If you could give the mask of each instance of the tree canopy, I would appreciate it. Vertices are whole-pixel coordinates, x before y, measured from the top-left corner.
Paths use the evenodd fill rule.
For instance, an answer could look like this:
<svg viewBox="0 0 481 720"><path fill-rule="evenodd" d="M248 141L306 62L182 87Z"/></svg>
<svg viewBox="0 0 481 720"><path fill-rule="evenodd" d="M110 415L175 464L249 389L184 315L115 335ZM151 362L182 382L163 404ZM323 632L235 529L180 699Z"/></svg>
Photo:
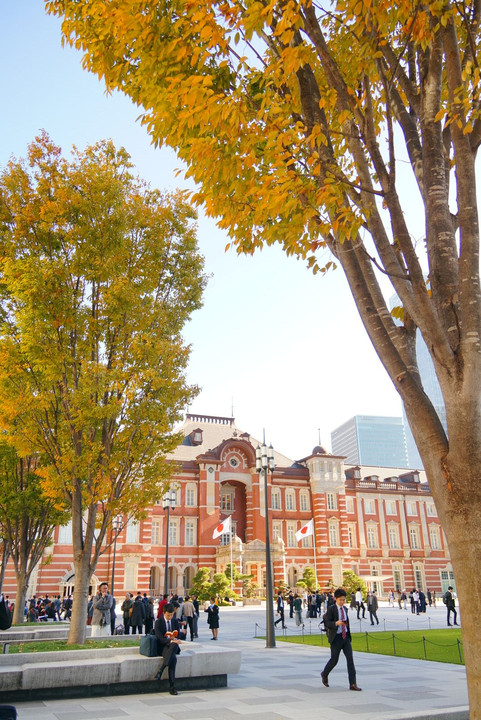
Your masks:
<svg viewBox="0 0 481 720"><path fill-rule="evenodd" d="M197 389L186 384L185 371L190 349L184 345L180 332L193 311L200 306L204 281L202 258L197 251L193 210L178 194L167 195L151 189L133 175L129 155L109 142L100 142L82 152L74 149L72 161L63 158L60 150L44 133L30 145L26 162L13 159L0 177L0 426L7 440L23 455L40 453L47 461L36 468L48 498L71 511L76 580L76 606L82 613L81 588L87 593L90 577L107 543L113 518L120 513L127 519L137 517L164 492L172 471L164 456L180 442L171 430ZM70 627L84 633L85 622Z"/></svg>
<svg viewBox="0 0 481 720"><path fill-rule="evenodd" d="M141 109L143 123L155 141L175 148L199 188L194 197L225 228L239 251L250 253L265 243L280 243L287 252L302 257L315 272L337 264L342 267L368 335L401 398L423 461L449 544L463 616L472 718L481 718L481 640L477 639L476 618L481 611L471 600L481 596L481 579L473 586L481 544L481 392L481 307L476 156L480 140L480 1L344 0L323 4L317 0L209 0L200 5L190 0L90 0L47 0L47 10L62 16L64 39L83 51L84 66L104 79L108 89L122 89ZM414 341L419 330L431 355L445 403L447 432L422 385ZM383 284L399 297L395 323Z"/></svg>

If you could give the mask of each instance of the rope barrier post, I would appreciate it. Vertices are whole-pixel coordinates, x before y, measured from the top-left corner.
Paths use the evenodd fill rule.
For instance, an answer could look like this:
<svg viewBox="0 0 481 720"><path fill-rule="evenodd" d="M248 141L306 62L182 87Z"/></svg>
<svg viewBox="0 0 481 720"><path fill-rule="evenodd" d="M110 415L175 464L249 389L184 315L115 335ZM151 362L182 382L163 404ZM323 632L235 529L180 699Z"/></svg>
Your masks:
<svg viewBox="0 0 481 720"><path fill-rule="evenodd" d="M463 663L461 649L461 643L459 639L457 639L457 645L460 662L462 665Z"/></svg>
<svg viewBox="0 0 481 720"><path fill-rule="evenodd" d="M432 629L431 626L431 619L429 616L428 621L430 631Z"/></svg>
<svg viewBox="0 0 481 720"><path fill-rule="evenodd" d="M255 623L255 632L254 637L257 637L257 629L258 625L259 624Z"/></svg>
<svg viewBox="0 0 481 720"><path fill-rule="evenodd" d="M393 651L394 656L395 655L396 655L395 638L395 636L393 632L392 634Z"/></svg>
<svg viewBox="0 0 481 720"><path fill-rule="evenodd" d="M384 631L386 631L386 621L387 620L383 619L383 623Z"/></svg>
<svg viewBox="0 0 481 720"><path fill-rule="evenodd" d="M407 629L408 631L409 629L409 621L408 617L406 617Z"/></svg>
<svg viewBox="0 0 481 720"><path fill-rule="evenodd" d="M424 659L427 660L426 645L426 640L424 636L422 636L423 645L424 655Z"/></svg>
<svg viewBox="0 0 481 720"><path fill-rule="evenodd" d="M303 643L305 642L304 635L304 623L302 623L302 637Z"/></svg>
<svg viewBox="0 0 481 720"><path fill-rule="evenodd" d="M368 635L369 635L367 631L366 630L365 636L366 634L366 651L369 652L369 648Z"/></svg>

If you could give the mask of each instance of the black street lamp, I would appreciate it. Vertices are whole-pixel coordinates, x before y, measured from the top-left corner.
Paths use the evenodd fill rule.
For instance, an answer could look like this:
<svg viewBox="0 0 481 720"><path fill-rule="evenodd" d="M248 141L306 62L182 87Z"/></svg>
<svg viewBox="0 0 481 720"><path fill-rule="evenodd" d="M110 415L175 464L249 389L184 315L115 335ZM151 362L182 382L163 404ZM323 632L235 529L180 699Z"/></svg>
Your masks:
<svg viewBox="0 0 481 720"><path fill-rule="evenodd" d="M274 469L274 453L272 443L268 449L264 441L262 447L257 446L256 451L256 470L259 474L263 470L264 479L265 515L266 529L265 534L266 556L266 648L276 647L275 636L273 597L273 588L272 569L270 549L270 540L268 502L268 484L267 482L268 470L272 473Z"/></svg>
<svg viewBox="0 0 481 720"><path fill-rule="evenodd" d="M164 495L162 503L163 509L167 511L166 534L166 549L165 558L164 581L164 595L168 595L168 573L169 551L169 531L170 509L174 510L176 505L176 490L169 490Z"/></svg>
<svg viewBox="0 0 481 720"><path fill-rule="evenodd" d="M113 550L112 572L111 579L111 595L114 596L115 569L116 553L116 546L117 538L123 528L122 518L118 517L115 517L113 524L114 539Z"/></svg>

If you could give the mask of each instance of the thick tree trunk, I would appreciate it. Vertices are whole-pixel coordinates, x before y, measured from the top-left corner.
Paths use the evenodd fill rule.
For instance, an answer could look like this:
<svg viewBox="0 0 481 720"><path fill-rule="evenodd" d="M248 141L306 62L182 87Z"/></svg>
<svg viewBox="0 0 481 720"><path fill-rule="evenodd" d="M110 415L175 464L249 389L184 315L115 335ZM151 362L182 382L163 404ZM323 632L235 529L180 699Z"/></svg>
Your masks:
<svg viewBox="0 0 481 720"><path fill-rule="evenodd" d="M24 610L30 576L31 573L27 573L15 570L17 588L14 612L13 615L13 624L20 624L24 622Z"/></svg>
<svg viewBox="0 0 481 720"><path fill-rule="evenodd" d="M479 620L481 612L481 575L479 571L479 551L480 545L479 536L481 528L481 507L472 504L467 499L464 516L458 515L450 522L448 541L456 583L456 590L458 597L461 614L461 624L464 656L466 667L470 712L470 720L481 720L481 637L479 631Z"/></svg>
<svg viewBox="0 0 481 720"><path fill-rule="evenodd" d="M481 720L481 638L478 628L481 611L481 576L479 569L481 542L481 485L480 478L481 456L481 421L479 417L479 388L469 392L465 385L456 392L445 393L449 440L448 453L440 453L434 444L423 444L418 440L423 437L424 428L421 417L414 417L410 419L414 435L417 439L429 483L447 540L455 578L459 607L461 612L463 648L466 667L471 720Z"/></svg>
<svg viewBox="0 0 481 720"><path fill-rule="evenodd" d="M90 561L90 555L85 552L76 555L74 560L75 582L75 586L73 596L73 605L68 638L68 644L84 644L86 636L87 608L88 604L88 592L91 575L94 570L91 566Z"/></svg>

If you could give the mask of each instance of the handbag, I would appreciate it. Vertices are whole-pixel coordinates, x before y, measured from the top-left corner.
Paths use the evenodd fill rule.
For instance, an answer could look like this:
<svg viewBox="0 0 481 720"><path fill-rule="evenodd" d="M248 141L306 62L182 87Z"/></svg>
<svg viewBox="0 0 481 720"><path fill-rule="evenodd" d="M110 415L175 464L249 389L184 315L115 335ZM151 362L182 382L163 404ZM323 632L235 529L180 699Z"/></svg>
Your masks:
<svg viewBox="0 0 481 720"><path fill-rule="evenodd" d="M5 599L0 600L0 630L6 630L10 628L12 624L12 614L6 604Z"/></svg>
<svg viewBox="0 0 481 720"><path fill-rule="evenodd" d="M142 635L140 639L139 652L143 655L149 657L159 657L157 638L154 634Z"/></svg>

